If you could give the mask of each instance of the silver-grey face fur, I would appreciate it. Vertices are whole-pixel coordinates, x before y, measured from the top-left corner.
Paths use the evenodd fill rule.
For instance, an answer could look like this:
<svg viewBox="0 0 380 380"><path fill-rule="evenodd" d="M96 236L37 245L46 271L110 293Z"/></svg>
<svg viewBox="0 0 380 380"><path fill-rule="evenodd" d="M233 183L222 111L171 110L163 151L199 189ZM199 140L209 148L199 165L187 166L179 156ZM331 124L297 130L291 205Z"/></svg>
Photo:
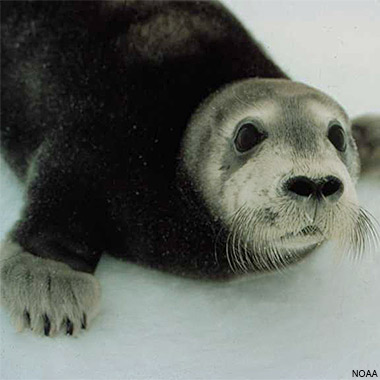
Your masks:
<svg viewBox="0 0 380 380"><path fill-rule="evenodd" d="M350 120L341 106L322 92L302 84L287 80L265 79L248 79L228 86L212 96L201 105L189 124L183 143L184 163L198 190L202 192L205 200L212 213L224 223L229 235L226 250L231 267L236 270L247 270L253 265L260 268L280 267L289 255L296 255L307 251L328 239L336 239L341 243L348 243L349 248L359 252L363 247L365 240L373 234L374 230L366 213L359 207L354 186L358 176L359 164L356 146L351 134ZM295 199L283 190L286 180L297 176L316 178L337 177L343 184L343 192L339 199L333 202L328 199L317 201L309 198ZM241 154L235 149L234 140L238 123L245 119L252 120L267 134L267 138L247 153ZM344 128L348 147L344 153L338 152L328 138L328 126L337 122Z"/></svg>
<svg viewBox="0 0 380 380"><path fill-rule="evenodd" d="M66 264L38 257L22 250L19 245L5 241L0 248L1 256L0 264L1 286L1 302L10 312L12 321L19 332L26 328L30 328L36 333L42 335L55 335L61 330L72 335L76 335L93 320L97 313L100 299L100 286L95 277L89 274L73 270ZM49 330L47 334L45 329Z"/></svg>

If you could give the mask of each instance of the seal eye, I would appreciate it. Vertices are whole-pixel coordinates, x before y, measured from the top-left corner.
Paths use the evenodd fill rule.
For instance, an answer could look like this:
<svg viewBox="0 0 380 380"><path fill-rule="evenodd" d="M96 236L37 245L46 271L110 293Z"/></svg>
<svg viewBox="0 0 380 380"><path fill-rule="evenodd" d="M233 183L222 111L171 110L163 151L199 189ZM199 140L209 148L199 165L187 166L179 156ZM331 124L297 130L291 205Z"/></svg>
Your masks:
<svg viewBox="0 0 380 380"><path fill-rule="evenodd" d="M265 138L265 134L259 131L255 125L251 122L245 122L240 128L234 141L236 148L239 152L244 152L249 150L259 143Z"/></svg>
<svg viewBox="0 0 380 380"><path fill-rule="evenodd" d="M346 150L346 146L345 133L342 127L338 124L333 124L329 129L328 133L328 137L330 141L338 151L343 152Z"/></svg>

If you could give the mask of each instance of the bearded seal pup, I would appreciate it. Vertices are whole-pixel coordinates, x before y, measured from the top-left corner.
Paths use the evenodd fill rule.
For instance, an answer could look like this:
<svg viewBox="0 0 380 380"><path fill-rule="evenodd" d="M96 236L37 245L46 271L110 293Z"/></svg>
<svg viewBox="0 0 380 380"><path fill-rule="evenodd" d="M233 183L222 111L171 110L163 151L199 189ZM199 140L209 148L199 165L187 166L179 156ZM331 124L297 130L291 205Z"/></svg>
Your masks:
<svg viewBox="0 0 380 380"><path fill-rule="evenodd" d="M60 331L76 336L96 316L100 295L99 285L93 274L102 253L107 252L130 261L181 275L201 278L224 279L240 273L277 269L294 262L327 239L349 242L347 248L359 252L374 230L367 214L359 207L354 187L359 171L359 160L349 118L343 108L327 95L304 84L293 82L264 52L233 15L217 2L145 2L141 1L86 2L2 2L2 70L1 75L2 97L1 143L3 156L25 186L25 202L19 219L3 242L1 252L1 300L19 329L30 327L34 332L51 336Z"/></svg>

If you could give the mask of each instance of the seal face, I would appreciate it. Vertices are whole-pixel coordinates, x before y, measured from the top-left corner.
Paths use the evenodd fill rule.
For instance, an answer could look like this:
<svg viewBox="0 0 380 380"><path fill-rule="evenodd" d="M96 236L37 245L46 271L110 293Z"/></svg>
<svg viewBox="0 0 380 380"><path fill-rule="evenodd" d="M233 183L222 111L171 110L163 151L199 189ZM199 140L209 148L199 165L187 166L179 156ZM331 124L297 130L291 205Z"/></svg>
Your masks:
<svg viewBox="0 0 380 380"><path fill-rule="evenodd" d="M359 209L354 186L358 173L358 159L354 141L351 135L349 118L341 106L322 92L302 84L283 80L248 79L227 86L203 104L191 121L184 138L183 155L186 167L213 214L222 220L229 232L230 247L227 251L231 265L236 270L246 270L253 265L263 269L272 265L279 266L290 255L299 254L309 250L327 239L338 238L341 242L355 234Z"/></svg>

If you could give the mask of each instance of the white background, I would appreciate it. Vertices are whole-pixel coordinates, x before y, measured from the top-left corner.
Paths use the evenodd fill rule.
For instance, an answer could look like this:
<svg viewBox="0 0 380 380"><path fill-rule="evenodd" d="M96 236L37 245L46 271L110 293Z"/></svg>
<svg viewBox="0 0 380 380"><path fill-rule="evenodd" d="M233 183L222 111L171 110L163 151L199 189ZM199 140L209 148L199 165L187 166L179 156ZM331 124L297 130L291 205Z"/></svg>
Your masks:
<svg viewBox="0 0 380 380"><path fill-rule="evenodd" d="M1 334L1 379L296 379L332 379L351 378L352 369L376 370L380 377L380 252L367 253L359 263L338 255L331 244L321 248L303 262L285 272L248 278L228 284L205 283L187 280L144 269L107 257L102 259L96 274L101 283L103 291L101 312L90 330L76 339L64 336L53 339L33 336L30 332L15 333L6 311L0 310ZM380 1L256 2L234 2L228 4L280 65L295 79L319 88L336 98L352 116L368 112L380 112ZM1 190L0 203L0 239L17 218L21 203L21 189L3 162L0 171ZM359 196L363 205L380 220L380 178L365 177L359 184Z"/></svg>

